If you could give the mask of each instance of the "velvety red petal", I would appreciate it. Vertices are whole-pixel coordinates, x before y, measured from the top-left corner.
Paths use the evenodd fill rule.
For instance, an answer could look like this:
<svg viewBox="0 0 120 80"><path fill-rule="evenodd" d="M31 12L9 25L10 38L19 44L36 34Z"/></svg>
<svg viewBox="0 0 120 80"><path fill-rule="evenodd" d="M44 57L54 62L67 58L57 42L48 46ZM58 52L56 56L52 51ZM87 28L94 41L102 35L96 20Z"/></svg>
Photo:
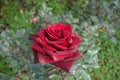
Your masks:
<svg viewBox="0 0 120 80"><path fill-rule="evenodd" d="M38 63L39 62L38 55L36 50L32 49L34 56L34 63Z"/></svg>
<svg viewBox="0 0 120 80"><path fill-rule="evenodd" d="M82 55L79 51L75 51L77 52L73 53L73 55L66 58L65 60L70 60L78 58L81 58L82 56Z"/></svg>
<svg viewBox="0 0 120 80"><path fill-rule="evenodd" d="M79 43L83 42L82 41L82 37L81 39L78 35L73 35L72 38L72 42L70 47L68 48L71 49L77 47L78 47Z"/></svg>
<svg viewBox="0 0 120 80"><path fill-rule="evenodd" d="M68 72L69 72L71 67L72 67L73 64L75 59L78 58L82 57L82 54L79 52L75 52L77 53L73 53L75 54L71 56L70 57L65 59L64 61L60 61L52 63L51 64L56 66L57 67L58 67Z"/></svg>
<svg viewBox="0 0 120 80"><path fill-rule="evenodd" d="M65 56L69 56L76 52L78 50L76 49L72 49L70 50L60 51L56 51L57 56L58 55Z"/></svg>
<svg viewBox="0 0 120 80"><path fill-rule="evenodd" d="M71 53L67 53L66 51L66 55L64 51L62 54L62 51L60 55L60 52L58 55L56 52L56 54L52 56L55 61L60 61L65 60L63 61L68 60L70 60L78 58L79 58L83 55L79 52L77 51L73 53L69 52Z"/></svg>
<svg viewBox="0 0 120 80"><path fill-rule="evenodd" d="M69 43L70 42L65 39L58 39L60 40L52 41L55 43L62 46L66 47Z"/></svg>
<svg viewBox="0 0 120 80"><path fill-rule="evenodd" d="M59 24L56 24L56 25L57 28L55 28L59 30L62 29L66 31L70 32L71 35L72 33L72 29L71 25L67 24L57 23Z"/></svg>
<svg viewBox="0 0 120 80"><path fill-rule="evenodd" d="M68 39L69 41L71 37L72 36L68 34L70 33L65 33L67 34L63 37L65 38L62 38L56 41L56 43L63 46L67 46L69 43Z"/></svg>
<svg viewBox="0 0 120 80"><path fill-rule="evenodd" d="M53 24L49 24L51 25L47 25L46 30L46 32L51 40L56 40L60 38L57 36L55 36L57 35L53 33L54 29L55 29L55 25Z"/></svg>
<svg viewBox="0 0 120 80"><path fill-rule="evenodd" d="M61 38L62 38L63 34L62 36L62 31L61 30L57 31L56 31L53 29L51 29L51 33L55 35L56 37Z"/></svg>
<svg viewBox="0 0 120 80"><path fill-rule="evenodd" d="M47 54L51 56L51 57L56 54L54 52L47 49L43 47L43 49L46 53Z"/></svg>
<svg viewBox="0 0 120 80"><path fill-rule="evenodd" d="M69 24L65 24L59 23L55 25L53 24L47 25L46 32L48 35L51 41L52 40L57 40L63 38L67 38L71 36L72 34L72 28Z"/></svg>
<svg viewBox="0 0 120 80"><path fill-rule="evenodd" d="M36 38L36 41L44 47L51 51L55 51L57 49L54 49L54 48L50 46L39 38Z"/></svg>
<svg viewBox="0 0 120 80"><path fill-rule="evenodd" d="M57 55L56 52L54 52L50 51L45 48L43 48L46 52L48 54L55 60L53 61L57 61L64 60L64 56Z"/></svg>
<svg viewBox="0 0 120 80"><path fill-rule="evenodd" d="M47 54L45 52L41 47L41 46L36 43L35 43L30 47L33 49L34 49L39 52L43 54Z"/></svg>
<svg viewBox="0 0 120 80"><path fill-rule="evenodd" d="M68 33L70 32L64 31L63 30L64 34L63 36L65 37L59 39L55 41L56 43L63 46L67 46L70 42L71 38L71 35Z"/></svg>
<svg viewBox="0 0 120 80"><path fill-rule="evenodd" d="M34 39L38 36L35 34L31 34L30 37L34 42L36 40Z"/></svg>
<svg viewBox="0 0 120 80"><path fill-rule="evenodd" d="M60 61L64 60L65 57L63 56L57 55L53 55L52 57L56 63L56 61Z"/></svg>
<svg viewBox="0 0 120 80"><path fill-rule="evenodd" d="M68 24L64 24L60 23L56 24L57 29L56 27L56 30L60 31L58 30L62 30L62 34L64 37L63 38L64 40L69 39L72 35L72 26Z"/></svg>
<svg viewBox="0 0 120 80"><path fill-rule="evenodd" d="M44 64L47 63L56 62L48 55L44 55L38 52L37 55L38 53L38 58L39 62Z"/></svg>
<svg viewBox="0 0 120 80"><path fill-rule="evenodd" d="M60 61L52 63L51 64L56 66L57 67L58 67L68 72L70 71L70 69L72 66L74 62L74 60L69 60L67 61Z"/></svg>
<svg viewBox="0 0 120 80"><path fill-rule="evenodd" d="M45 37L45 29L44 28L40 28L40 30L37 34L40 39L44 41L46 40L44 39L48 36Z"/></svg>
<svg viewBox="0 0 120 80"><path fill-rule="evenodd" d="M58 44L54 41L51 41L46 38L47 43L51 45L56 49L59 50L59 49L62 50L66 50L68 48L66 47Z"/></svg>

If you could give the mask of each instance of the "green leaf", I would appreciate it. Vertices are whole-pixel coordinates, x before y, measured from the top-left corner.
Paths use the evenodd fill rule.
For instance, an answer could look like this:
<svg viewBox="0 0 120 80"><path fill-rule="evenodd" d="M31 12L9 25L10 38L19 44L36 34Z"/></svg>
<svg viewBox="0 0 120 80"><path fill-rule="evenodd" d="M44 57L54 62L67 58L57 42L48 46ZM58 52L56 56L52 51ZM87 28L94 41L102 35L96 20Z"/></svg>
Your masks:
<svg viewBox="0 0 120 80"><path fill-rule="evenodd" d="M42 76L38 77L40 78L36 78L36 80L47 80L46 77Z"/></svg>
<svg viewBox="0 0 120 80"><path fill-rule="evenodd" d="M25 32L25 29L20 29L22 30L17 30L16 35L15 33L15 37L22 37L23 36ZM26 36L24 36L24 37L25 37Z"/></svg>
<svg viewBox="0 0 120 80"><path fill-rule="evenodd" d="M85 70L81 69L80 71L81 75L84 80L92 80L90 76Z"/></svg>
<svg viewBox="0 0 120 80"><path fill-rule="evenodd" d="M97 17L95 16L90 16L92 21L96 23L100 22L99 21Z"/></svg>
<svg viewBox="0 0 120 80"><path fill-rule="evenodd" d="M34 73L41 75L45 75L46 73L46 71L44 67L40 64L30 64L30 67Z"/></svg>
<svg viewBox="0 0 120 80"><path fill-rule="evenodd" d="M87 53L89 55L92 57L97 54L100 49L101 48L98 48L94 50L88 50Z"/></svg>
<svg viewBox="0 0 120 80"><path fill-rule="evenodd" d="M74 80L75 79L73 75L68 75L67 77L66 75L66 80Z"/></svg>
<svg viewBox="0 0 120 80"><path fill-rule="evenodd" d="M68 23L72 23L72 20L70 19L66 19L67 24Z"/></svg>
<svg viewBox="0 0 120 80"><path fill-rule="evenodd" d="M50 80L62 80L62 77L60 75L56 75L54 74L50 76Z"/></svg>
<svg viewBox="0 0 120 80"><path fill-rule="evenodd" d="M19 63L15 60L11 59L10 66L11 67L13 68L17 66L18 64Z"/></svg>
<svg viewBox="0 0 120 80"><path fill-rule="evenodd" d="M97 64L83 64L82 67L86 69L95 68L99 68L99 65Z"/></svg>
<svg viewBox="0 0 120 80"><path fill-rule="evenodd" d="M8 80L5 78L7 78L6 74L2 73L0 73L0 80Z"/></svg>
<svg viewBox="0 0 120 80"><path fill-rule="evenodd" d="M75 18L73 19L73 23L78 23L79 21L79 19Z"/></svg>
<svg viewBox="0 0 120 80"><path fill-rule="evenodd" d="M75 76L76 80L81 80L82 79L81 72L79 69L75 72Z"/></svg>

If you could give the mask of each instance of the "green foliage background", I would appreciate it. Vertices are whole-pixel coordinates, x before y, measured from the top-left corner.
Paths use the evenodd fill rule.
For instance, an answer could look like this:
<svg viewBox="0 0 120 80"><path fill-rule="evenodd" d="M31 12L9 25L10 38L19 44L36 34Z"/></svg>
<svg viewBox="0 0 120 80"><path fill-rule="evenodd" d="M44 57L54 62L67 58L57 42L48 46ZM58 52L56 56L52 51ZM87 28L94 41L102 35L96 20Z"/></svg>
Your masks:
<svg viewBox="0 0 120 80"><path fill-rule="evenodd" d="M97 39L96 43L97 45L98 43L101 48L101 49L98 54L100 68L94 70L90 70L86 71L91 74L92 80L119 80L120 70L119 65L120 67L120 62L119 64L120 58L119 54L120 52L120 36L119 38L120 30L120 1L118 0L1 0L0 3L0 80L8 80L6 79L13 80L29 80L27 79L35 80L45 80L45 78L43 77L39 77L40 75L49 76L46 73L45 68L48 66L44 67L40 66L42 65L37 65L33 66L32 61L33 60L29 61L29 59L32 55L31 50L25 47L29 46L31 42L28 37L29 37L29 34L34 33L35 33L38 28L42 26L45 26L46 23L50 23L49 20L43 19L42 20L41 15L37 14L39 13L43 3L46 2L47 5L52 8L53 15L49 15L52 16L57 16L59 19L59 15L64 15L68 13L72 14L72 18L70 15L66 22L70 23L75 26L77 26L75 24L82 26L89 25L93 26L96 25L101 26L96 29L97 30L98 30L99 37ZM39 18L39 23L35 24L30 21L31 17L35 17ZM54 80L62 80L60 76L58 74L57 78L55 75ZM81 33L81 31L79 28L75 28L77 32ZM23 78L19 79L15 76L19 75ZM34 74L31 73L36 72L36 77L32 77ZM31 13L35 10L35 14ZM9 50L8 51L7 46L9 46ZM38 67L42 67L39 70ZM75 79L70 78L73 80ZM84 28L81 29L84 30ZM27 67L30 66L29 68ZM38 73L41 72L43 73Z"/></svg>

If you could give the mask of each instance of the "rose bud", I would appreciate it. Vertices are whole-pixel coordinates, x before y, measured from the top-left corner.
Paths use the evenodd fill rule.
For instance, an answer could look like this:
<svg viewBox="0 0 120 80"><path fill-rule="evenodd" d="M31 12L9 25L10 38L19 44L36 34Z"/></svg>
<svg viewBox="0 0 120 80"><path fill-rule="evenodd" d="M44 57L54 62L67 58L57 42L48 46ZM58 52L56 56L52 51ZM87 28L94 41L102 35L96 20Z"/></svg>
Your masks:
<svg viewBox="0 0 120 80"><path fill-rule="evenodd" d="M38 18L33 18L32 17L31 22L36 23L39 21Z"/></svg>

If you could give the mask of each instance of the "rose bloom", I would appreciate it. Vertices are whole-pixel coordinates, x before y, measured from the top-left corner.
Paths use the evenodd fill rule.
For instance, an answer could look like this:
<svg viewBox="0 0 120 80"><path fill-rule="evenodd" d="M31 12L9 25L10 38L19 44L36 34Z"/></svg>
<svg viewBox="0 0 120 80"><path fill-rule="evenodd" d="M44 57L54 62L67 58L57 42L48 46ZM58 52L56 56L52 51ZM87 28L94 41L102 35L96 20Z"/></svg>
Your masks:
<svg viewBox="0 0 120 80"><path fill-rule="evenodd" d="M82 56L83 55L79 52L78 47L78 45L82 42L82 38L78 36L78 34L72 32L72 26L69 24L58 23L56 24L49 24L45 27L47 28L40 28L39 32L37 34L33 34L32 33L31 38L34 42L34 43L31 47L33 51L34 55L34 62L36 63L40 63L44 64L49 63L58 67L68 72L70 71L70 69L72 66L76 58L81 58Z"/></svg>

